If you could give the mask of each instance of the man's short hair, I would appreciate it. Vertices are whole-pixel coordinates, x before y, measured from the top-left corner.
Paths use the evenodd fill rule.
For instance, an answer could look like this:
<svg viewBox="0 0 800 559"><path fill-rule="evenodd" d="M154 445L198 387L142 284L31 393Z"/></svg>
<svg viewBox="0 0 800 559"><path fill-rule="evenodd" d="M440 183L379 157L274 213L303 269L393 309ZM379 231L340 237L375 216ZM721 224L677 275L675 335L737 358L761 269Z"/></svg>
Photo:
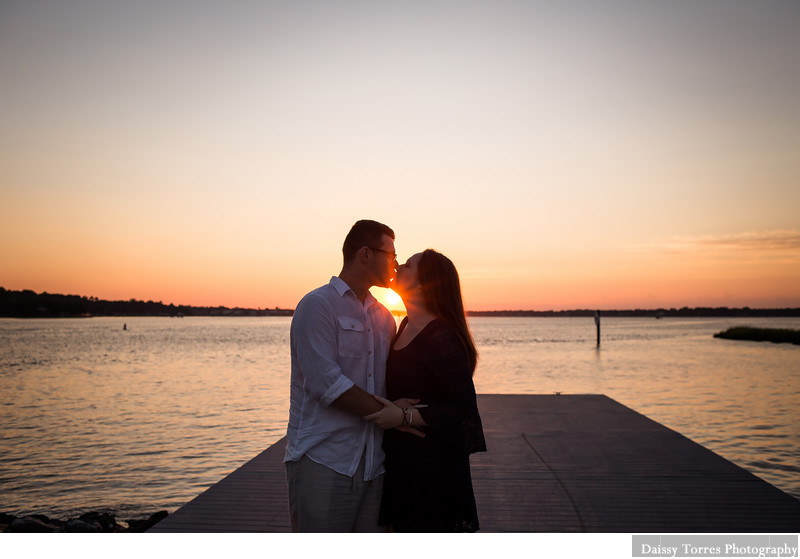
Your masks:
<svg viewBox="0 0 800 559"><path fill-rule="evenodd" d="M343 254L344 264L352 261L360 248L365 246L375 248L381 248L382 238L385 234L395 240L395 235L392 229L381 223L371 220L358 220L351 228L344 241L342 250Z"/></svg>

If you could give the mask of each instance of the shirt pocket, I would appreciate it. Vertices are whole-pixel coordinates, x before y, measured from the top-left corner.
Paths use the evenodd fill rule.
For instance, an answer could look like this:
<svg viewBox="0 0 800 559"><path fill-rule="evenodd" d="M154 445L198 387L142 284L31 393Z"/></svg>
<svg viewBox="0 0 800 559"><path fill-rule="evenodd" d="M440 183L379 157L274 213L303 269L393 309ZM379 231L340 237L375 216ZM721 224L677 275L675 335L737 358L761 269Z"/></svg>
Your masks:
<svg viewBox="0 0 800 559"><path fill-rule="evenodd" d="M338 352L340 356L353 357L366 357L368 349L365 342L365 328L363 322L357 319L348 317L338 317Z"/></svg>

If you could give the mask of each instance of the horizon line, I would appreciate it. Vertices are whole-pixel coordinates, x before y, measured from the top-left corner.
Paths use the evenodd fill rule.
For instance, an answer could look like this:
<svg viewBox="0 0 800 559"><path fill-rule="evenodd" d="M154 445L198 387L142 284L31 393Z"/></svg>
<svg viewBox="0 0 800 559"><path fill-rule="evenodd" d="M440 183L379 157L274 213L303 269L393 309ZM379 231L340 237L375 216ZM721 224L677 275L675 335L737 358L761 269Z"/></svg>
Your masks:
<svg viewBox="0 0 800 559"><path fill-rule="evenodd" d="M720 306L712 306L704 305L690 306L684 305L680 307L673 306L622 308L579 307L566 309L508 309L475 310L465 309L465 314L496 313L590 313L598 312L602 313L631 312L684 312L704 310L711 311L793 311L800 312L800 307L787 306L783 307ZM103 299L93 296L70 294L52 293L45 291L38 293L31 289L11 290L0 286L0 293L33 293L36 297L47 296L77 298L98 303L139 303L159 305L178 308L213 309L226 309L244 311L266 311L270 310L283 311L294 311L294 308L277 306L271 307L244 307L238 306L230 307L223 305L201 305L166 303L162 301L131 299ZM406 315L405 310L398 310L389 309L392 314Z"/></svg>

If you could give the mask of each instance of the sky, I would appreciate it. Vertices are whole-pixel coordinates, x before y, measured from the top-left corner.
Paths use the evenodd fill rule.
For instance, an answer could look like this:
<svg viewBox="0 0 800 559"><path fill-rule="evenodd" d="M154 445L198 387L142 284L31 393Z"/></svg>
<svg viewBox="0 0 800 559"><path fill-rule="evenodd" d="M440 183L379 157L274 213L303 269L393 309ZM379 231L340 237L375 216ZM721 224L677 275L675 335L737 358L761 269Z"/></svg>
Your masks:
<svg viewBox="0 0 800 559"><path fill-rule="evenodd" d="M795 0L376 1L226 1L0 0L0 287L193 305L293 308L302 296L341 271L341 242L356 219L376 219L394 228L400 262L426 248L436 248L457 264L467 309L679 308L685 306L799 307L800 291L800 3Z"/></svg>

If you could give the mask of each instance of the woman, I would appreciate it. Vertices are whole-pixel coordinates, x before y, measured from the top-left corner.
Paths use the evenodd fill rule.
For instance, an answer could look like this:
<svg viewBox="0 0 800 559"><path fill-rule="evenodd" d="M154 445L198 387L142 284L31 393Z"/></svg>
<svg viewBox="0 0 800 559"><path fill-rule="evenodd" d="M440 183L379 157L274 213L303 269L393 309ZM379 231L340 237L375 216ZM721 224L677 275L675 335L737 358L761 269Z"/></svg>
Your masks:
<svg viewBox="0 0 800 559"><path fill-rule="evenodd" d="M457 271L450 260L436 251L430 249L415 255L398 268L394 289L403 299L408 315L401 324L387 361L386 380L387 400L376 396L386 407L366 418L384 428L385 476L380 522L399 532L475 532L479 527L470 473L469 454L486 450L472 377L477 361L477 352L466 321ZM419 399L419 406L400 407L408 404L401 396L413 396Z"/></svg>

